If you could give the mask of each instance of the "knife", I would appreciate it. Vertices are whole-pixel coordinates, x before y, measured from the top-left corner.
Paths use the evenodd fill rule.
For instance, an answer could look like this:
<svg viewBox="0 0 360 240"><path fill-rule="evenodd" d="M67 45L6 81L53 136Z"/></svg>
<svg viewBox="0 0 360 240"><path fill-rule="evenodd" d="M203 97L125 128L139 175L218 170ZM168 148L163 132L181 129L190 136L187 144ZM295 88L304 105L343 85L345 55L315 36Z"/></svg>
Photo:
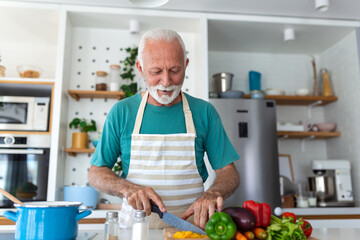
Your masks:
<svg viewBox="0 0 360 240"><path fill-rule="evenodd" d="M151 211L158 214L161 219L166 223L170 225L183 231L189 231L205 235L207 235L205 231L189 222L186 221L175 215L168 212L162 213L164 212L161 212L158 206L152 203L151 204Z"/></svg>

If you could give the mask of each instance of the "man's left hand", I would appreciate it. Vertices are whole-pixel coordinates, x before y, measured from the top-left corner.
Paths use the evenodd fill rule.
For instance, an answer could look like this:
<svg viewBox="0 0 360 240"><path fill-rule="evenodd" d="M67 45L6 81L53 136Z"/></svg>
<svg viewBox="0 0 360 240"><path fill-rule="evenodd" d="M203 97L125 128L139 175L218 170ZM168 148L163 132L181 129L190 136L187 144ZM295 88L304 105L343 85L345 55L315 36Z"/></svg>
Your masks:
<svg viewBox="0 0 360 240"><path fill-rule="evenodd" d="M223 205L223 197L217 192L213 192L208 190L189 207L186 211L181 217L181 218L185 220L187 219L192 215L194 215L194 224L198 226L199 227L204 229L206 223L210 217L214 214L216 209L219 213L222 209Z"/></svg>

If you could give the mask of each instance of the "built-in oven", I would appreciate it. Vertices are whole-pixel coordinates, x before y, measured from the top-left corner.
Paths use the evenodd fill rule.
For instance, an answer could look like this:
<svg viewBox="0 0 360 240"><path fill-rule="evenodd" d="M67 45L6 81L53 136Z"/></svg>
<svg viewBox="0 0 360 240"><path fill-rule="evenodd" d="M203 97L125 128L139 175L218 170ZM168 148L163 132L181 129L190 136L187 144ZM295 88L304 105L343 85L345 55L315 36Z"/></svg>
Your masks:
<svg viewBox="0 0 360 240"><path fill-rule="evenodd" d="M49 166L50 144L50 135L12 135L0 134L0 188L4 189L18 198L22 201L46 201L47 195L47 189ZM13 207L13 203L2 195L0 195L0 208L4 208Z"/></svg>

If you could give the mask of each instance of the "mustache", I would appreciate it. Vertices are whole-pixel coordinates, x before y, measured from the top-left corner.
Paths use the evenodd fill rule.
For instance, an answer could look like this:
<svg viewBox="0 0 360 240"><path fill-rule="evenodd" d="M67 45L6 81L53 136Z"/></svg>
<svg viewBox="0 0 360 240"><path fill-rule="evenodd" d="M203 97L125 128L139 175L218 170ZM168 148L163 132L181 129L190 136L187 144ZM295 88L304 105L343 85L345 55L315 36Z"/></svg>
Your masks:
<svg viewBox="0 0 360 240"><path fill-rule="evenodd" d="M153 89L165 91L172 91L178 88L180 86L176 85L171 85L167 87L163 86L165 85L159 84L155 86L150 87Z"/></svg>

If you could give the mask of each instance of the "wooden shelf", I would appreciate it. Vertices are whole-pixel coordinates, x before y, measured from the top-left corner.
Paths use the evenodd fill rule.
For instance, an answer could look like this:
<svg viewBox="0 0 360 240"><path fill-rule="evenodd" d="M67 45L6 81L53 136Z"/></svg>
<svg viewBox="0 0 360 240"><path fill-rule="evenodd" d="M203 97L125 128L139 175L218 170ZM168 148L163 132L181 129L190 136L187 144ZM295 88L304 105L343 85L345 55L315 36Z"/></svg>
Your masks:
<svg viewBox="0 0 360 240"><path fill-rule="evenodd" d="M304 106L309 105L318 101L322 101L322 103L318 105L322 106L338 100L338 98L334 96L333 97L313 96L297 96L277 95L265 95L264 98L265 99L275 100L277 105L295 105ZM242 97L245 98L250 98L250 94L246 94Z"/></svg>
<svg viewBox="0 0 360 240"><path fill-rule="evenodd" d="M40 135L49 135L52 133L49 131L0 131L0 134L10 134L10 135L14 134L17 135L15 134L29 135L33 134Z"/></svg>
<svg viewBox="0 0 360 240"><path fill-rule="evenodd" d="M69 156L76 156L79 152L79 154L84 153L93 153L95 152L95 148L81 149L75 149L67 148L63 150L69 154Z"/></svg>
<svg viewBox="0 0 360 240"><path fill-rule="evenodd" d="M124 92L122 91L100 91L82 90L68 90L68 94L77 101L79 101L80 98L97 98L112 99L116 99L120 100L124 98L125 96Z"/></svg>
<svg viewBox="0 0 360 240"><path fill-rule="evenodd" d="M292 132L282 131L278 131L277 134L280 139L280 137L287 138L332 138L341 136L341 133L339 132Z"/></svg>

